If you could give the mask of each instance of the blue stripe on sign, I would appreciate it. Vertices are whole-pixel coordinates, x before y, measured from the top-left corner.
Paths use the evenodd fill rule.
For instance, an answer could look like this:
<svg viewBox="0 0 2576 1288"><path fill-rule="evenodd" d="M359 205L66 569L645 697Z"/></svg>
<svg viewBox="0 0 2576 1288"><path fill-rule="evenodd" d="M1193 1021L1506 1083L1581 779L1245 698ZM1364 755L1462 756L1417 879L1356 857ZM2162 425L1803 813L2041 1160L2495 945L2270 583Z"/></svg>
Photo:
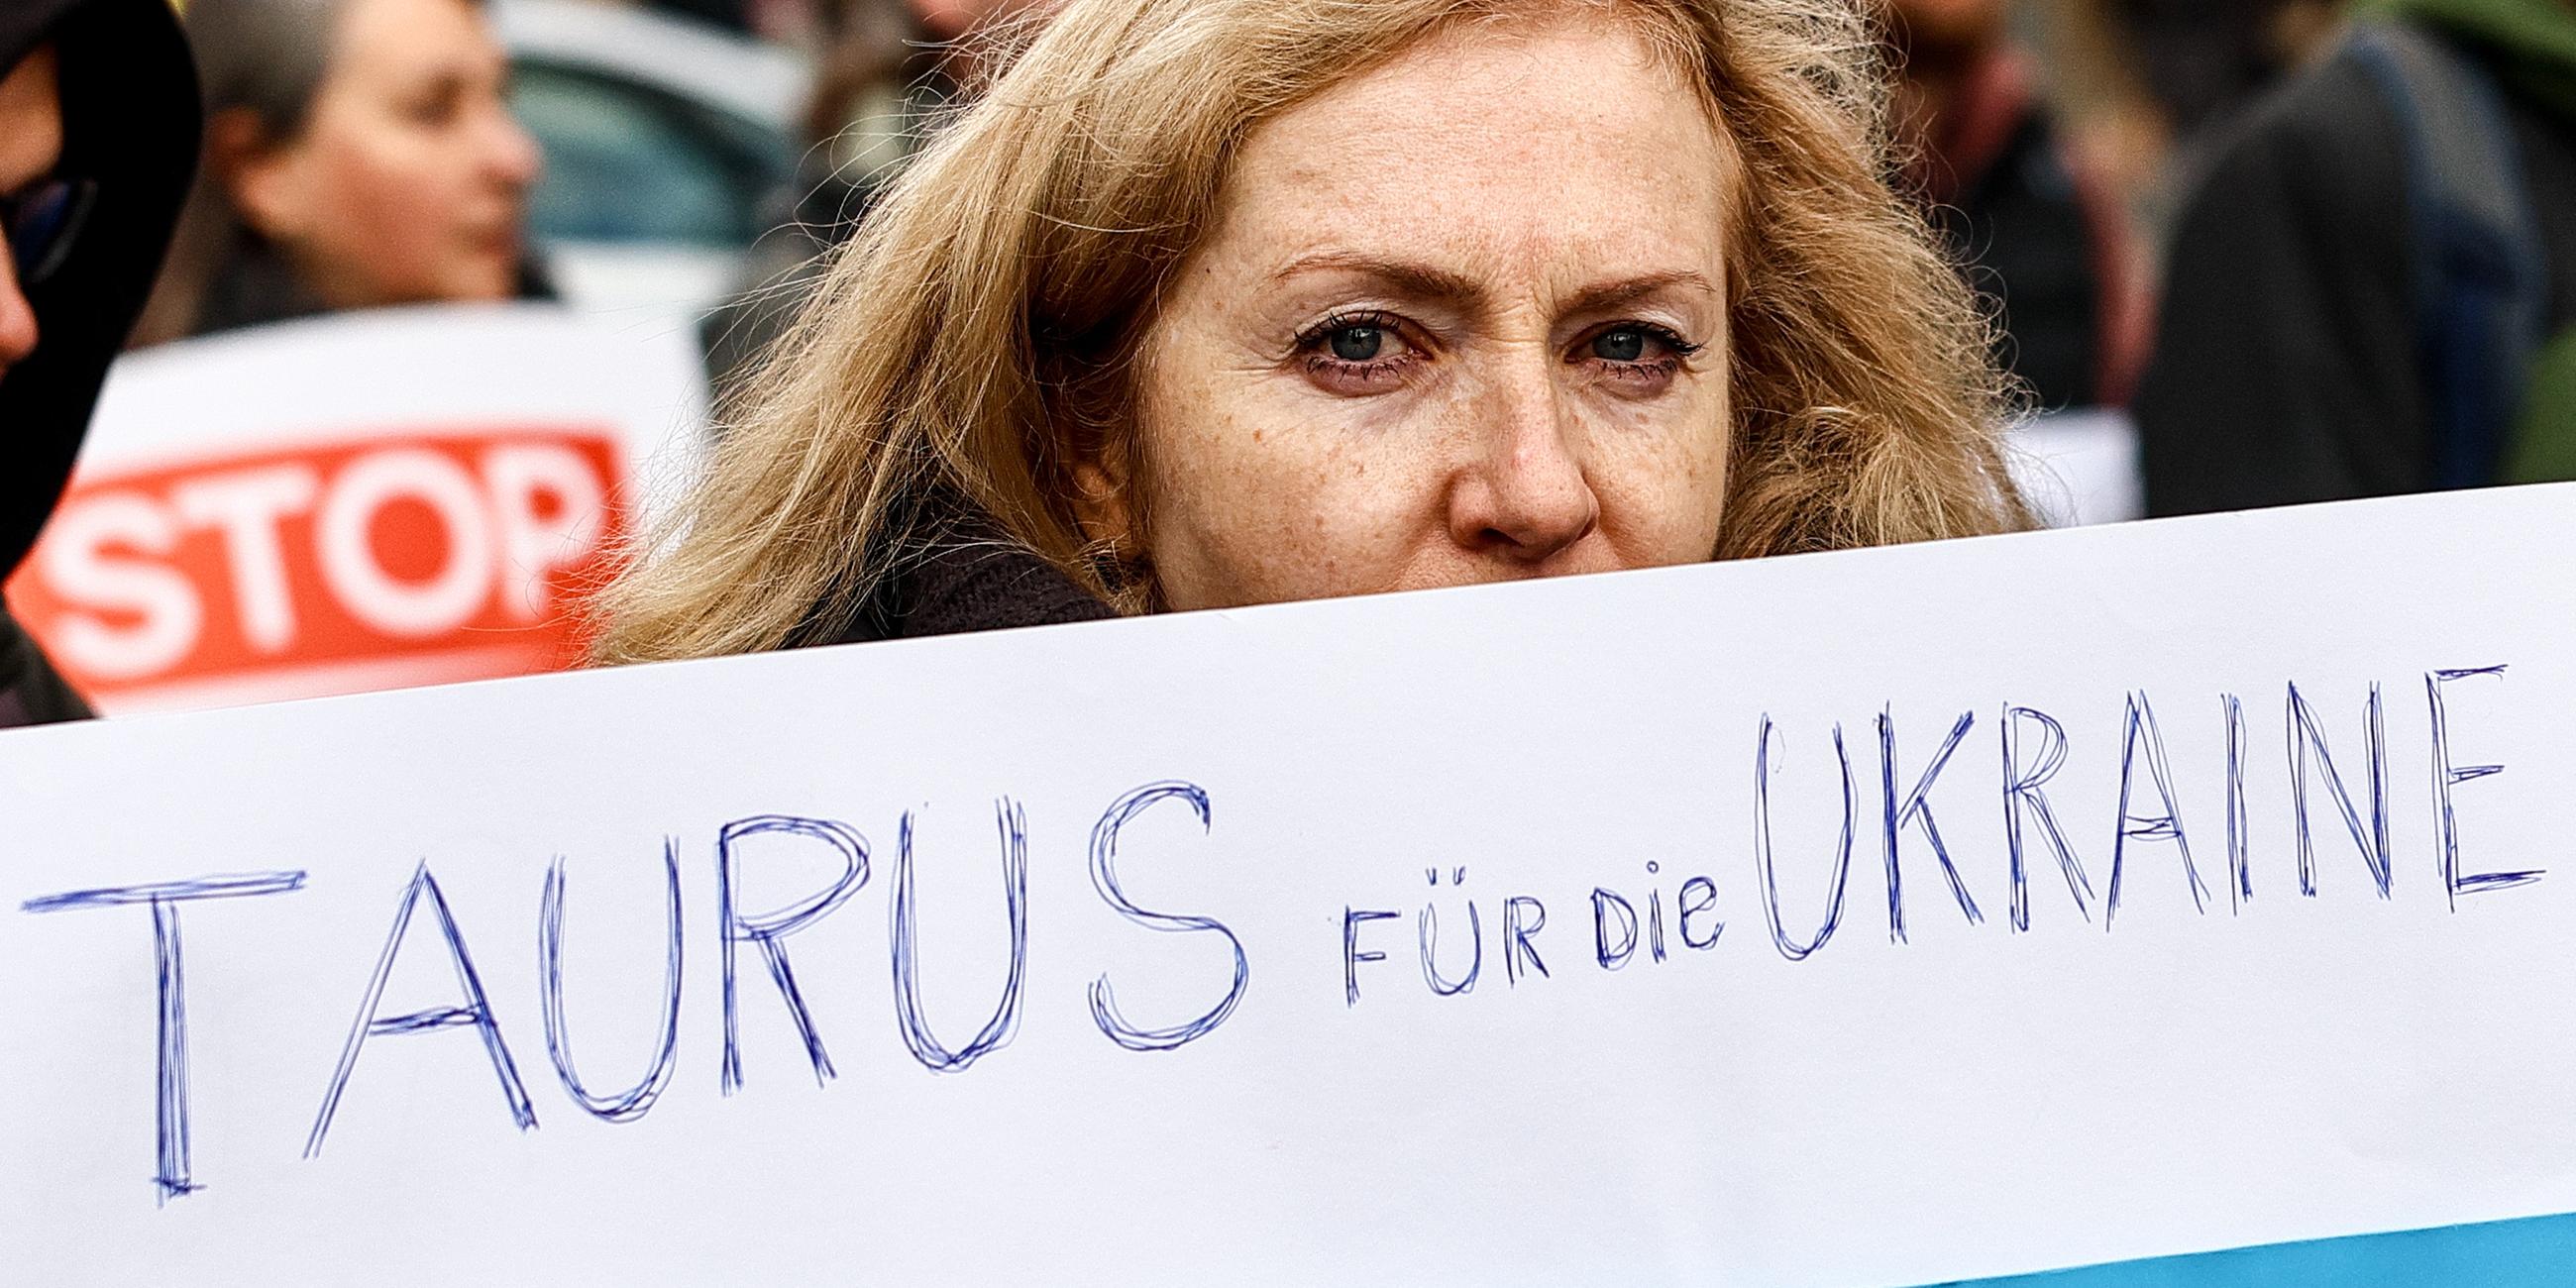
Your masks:
<svg viewBox="0 0 2576 1288"><path fill-rule="evenodd" d="M2417 1288L2428 1285L2476 1285L2482 1288L2558 1288L2576 1281L2576 1214L2174 1256L1996 1279L1965 1281L1958 1288L2278 1288L2283 1285L2325 1285L2334 1288Z"/></svg>

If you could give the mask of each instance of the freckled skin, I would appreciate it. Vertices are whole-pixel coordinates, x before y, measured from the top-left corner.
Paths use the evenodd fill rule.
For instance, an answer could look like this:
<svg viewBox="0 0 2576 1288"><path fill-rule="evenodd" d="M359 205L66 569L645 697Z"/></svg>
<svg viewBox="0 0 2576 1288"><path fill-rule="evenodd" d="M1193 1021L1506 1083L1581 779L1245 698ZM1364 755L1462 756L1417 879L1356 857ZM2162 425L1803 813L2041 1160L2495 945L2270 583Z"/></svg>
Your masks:
<svg viewBox="0 0 2576 1288"><path fill-rule="evenodd" d="M1145 342L1139 426L1150 483L1145 549L1168 606L1191 609L1671 564L1708 559L1718 534L1729 432L1724 237L1733 161L1693 90L1656 62L1628 27L1598 16L1449 33L1262 126L1239 153L1216 228L1176 286Z"/></svg>

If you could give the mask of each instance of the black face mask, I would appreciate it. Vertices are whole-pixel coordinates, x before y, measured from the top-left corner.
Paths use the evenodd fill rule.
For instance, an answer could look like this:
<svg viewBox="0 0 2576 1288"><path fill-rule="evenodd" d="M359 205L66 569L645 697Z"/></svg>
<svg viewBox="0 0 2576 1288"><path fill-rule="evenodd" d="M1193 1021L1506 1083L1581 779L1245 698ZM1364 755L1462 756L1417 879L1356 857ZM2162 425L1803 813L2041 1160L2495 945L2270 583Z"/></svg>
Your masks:
<svg viewBox="0 0 2576 1288"><path fill-rule="evenodd" d="M96 183L90 179L44 178L14 193L0 197L0 227L5 229L16 278L22 290L36 286L56 272L69 257L97 194Z"/></svg>

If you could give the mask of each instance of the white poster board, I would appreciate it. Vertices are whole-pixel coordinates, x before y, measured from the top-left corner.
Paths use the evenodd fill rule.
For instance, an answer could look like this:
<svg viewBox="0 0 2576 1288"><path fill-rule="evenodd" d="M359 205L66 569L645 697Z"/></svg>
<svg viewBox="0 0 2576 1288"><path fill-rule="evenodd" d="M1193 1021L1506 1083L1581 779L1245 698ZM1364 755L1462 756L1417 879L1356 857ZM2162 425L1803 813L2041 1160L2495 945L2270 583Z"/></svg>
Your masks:
<svg viewBox="0 0 2576 1288"><path fill-rule="evenodd" d="M14 1282L680 1283L745 1282L1916 1283L2202 1249L2576 1210L2576 889L2561 811L2575 775L2575 486L2330 507L529 679L0 735L0 1236Z"/></svg>
<svg viewBox="0 0 2576 1288"><path fill-rule="evenodd" d="M705 418L700 356L687 330L583 318L551 305L421 307L328 316L168 344L126 356L111 371L69 492L8 589L11 608L76 685L108 714L195 708L557 670L580 657L582 633L569 605L604 574L616 545L649 509L656 480L686 471Z"/></svg>

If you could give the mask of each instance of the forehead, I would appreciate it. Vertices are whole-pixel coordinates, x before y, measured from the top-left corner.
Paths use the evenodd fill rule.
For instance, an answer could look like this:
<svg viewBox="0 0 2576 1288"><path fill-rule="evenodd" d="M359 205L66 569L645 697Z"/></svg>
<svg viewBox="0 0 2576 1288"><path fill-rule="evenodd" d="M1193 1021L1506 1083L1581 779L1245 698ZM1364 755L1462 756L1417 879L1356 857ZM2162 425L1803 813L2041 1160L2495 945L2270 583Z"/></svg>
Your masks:
<svg viewBox="0 0 2576 1288"><path fill-rule="evenodd" d="M62 131L56 53L49 43L24 56L0 81L0 193L9 192L49 173L61 159Z"/></svg>
<svg viewBox="0 0 2576 1288"><path fill-rule="evenodd" d="M353 78L388 77L454 68L459 62L498 63L504 55L486 26L483 15L470 0L351 0L343 13L336 37L335 64L353 73Z"/></svg>
<svg viewBox="0 0 2576 1288"><path fill-rule="evenodd" d="M1580 11L1542 21L1454 26L1262 125L1245 141L1229 179L1219 238L1246 252L1288 260L1322 251L1349 251L1437 261L1460 267L1547 263L1606 272L1707 269L1722 249L1735 172L1730 153L1700 93L1629 20Z"/></svg>

